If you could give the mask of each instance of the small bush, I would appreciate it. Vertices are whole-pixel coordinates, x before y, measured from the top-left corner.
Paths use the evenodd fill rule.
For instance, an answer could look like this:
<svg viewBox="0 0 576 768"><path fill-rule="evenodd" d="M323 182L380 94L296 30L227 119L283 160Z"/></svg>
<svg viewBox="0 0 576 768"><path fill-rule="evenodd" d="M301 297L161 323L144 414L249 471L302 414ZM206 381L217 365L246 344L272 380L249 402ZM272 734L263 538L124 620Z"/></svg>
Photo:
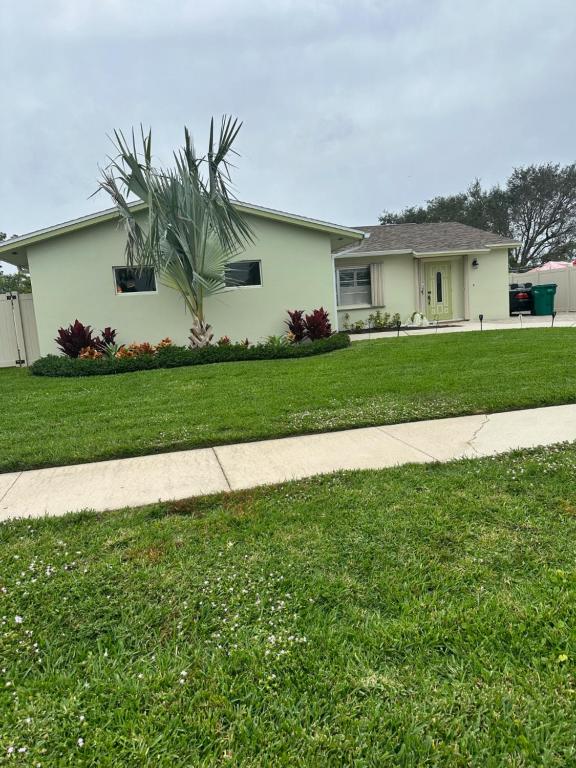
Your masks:
<svg viewBox="0 0 576 768"><path fill-rule="evenodd" d="M261 344L249 347L243 343L220 346L210 346L193 349L172 345L162 347L158 346L155 355L143 354L126 357L103 357L99 359L75 359L53 355L38 359L29 369L32 375L58 377L76 377L124 373L133 371L239 361L296 358L312 356L326 353L347 347L350 343L349 336L343 332L306 344Z"/></svg>
<svg viewBox="0 0 576 768"><path fill-rule="evenodd" d="M128 346L129 351L131 351L135 356L146 355L154 355L156 352L156 347L147 342L143 342L141 343L134 343Z"/></svg>
<svg viewBox="0 0 576 768"><path fill-rule="evenodd" d="M291 338L294 343L299 343L306 337L306 327L304 319L304 314L303 310L287 310L290 319L285 323L287 326L290 334L292 334Z"/></svg>
<svg viewBox="0 0 576 768"><path fill-rule="evenodd" d="M93 336L93 331L91 326L86 326L77 319L66 328L62 327L58 329L58 336L54 339L57 345L67 357L74 358L78 358L82 351L88 348L93 348L95 345L95 339Z"/></svg>
<svg viewBox="0 0 576 768"><path fill-rule="evenodd" d="M116 340L117 330L108 326L100 332L101 336L95 340L95 348L102 353L106 353L111 348L116 347Z"/></svg>
<svg viewBox="0 0 576 768"><path fill-rule="evenodd" d="M382 313L379 309L376 312L369 315L368 318L368 326L377 330L381 330L388 327L392 326L389 312Z"/></svg>
<svg viewBox="0 0 576 768"><path fill-rule="evenodd" d="M89 325L85 325L76 319L74 323L65 328L58 328L58 335L55 340L56 344L66 356L71 358L86 357L91 357L87 350L94 350L103 355L108 354L115 346L116 330L108 326L100 332L101 336L93 336L93 328Z"/></svg>
<svg viewBox="0 0 576 768"><path fill-rule="evenodd" d="M103 357L103 353L93 347L87 346L81 350L78 356L79 359L99 359Z"/></svg>
<svg viewBox="0 0 576 768"><path fill-rule="evenodd" d="M313 310L311 314L305 316L305 320L304 321L307 335L312 341L328 337L331 335L332 331L328 313L322 306L321 308Z"/></svg>
<svg viewBox="0 0 576 768"><path fill-rule="evenodd" d="M288 336L274 335L270 335L266 337L264 345L265 346L277 348L288 345L294 342L292 338Z"/></svg>

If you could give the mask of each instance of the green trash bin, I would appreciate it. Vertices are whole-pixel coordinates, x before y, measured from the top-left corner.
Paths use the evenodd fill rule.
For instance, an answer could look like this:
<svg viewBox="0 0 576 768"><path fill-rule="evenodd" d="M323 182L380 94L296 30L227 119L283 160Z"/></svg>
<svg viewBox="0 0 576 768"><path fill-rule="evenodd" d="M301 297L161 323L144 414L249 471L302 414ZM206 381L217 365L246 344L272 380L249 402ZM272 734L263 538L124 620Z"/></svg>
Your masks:
<svg viewBox="0 0 576 768"><path fill-rule="evenodd" d="M532 314L537 316L550 315L554 312L554 303L557 286L556 284L542 284L540 285L533 285L531 289L533 307L532 308Z"/></svg>

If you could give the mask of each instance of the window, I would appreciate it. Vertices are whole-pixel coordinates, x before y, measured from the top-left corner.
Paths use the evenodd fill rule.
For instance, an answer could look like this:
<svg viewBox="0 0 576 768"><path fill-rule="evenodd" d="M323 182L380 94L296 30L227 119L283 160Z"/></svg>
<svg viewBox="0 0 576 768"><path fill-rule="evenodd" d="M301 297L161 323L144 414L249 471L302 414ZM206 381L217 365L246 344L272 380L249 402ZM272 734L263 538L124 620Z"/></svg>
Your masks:
<svg viewBox="0 0 576 768"><path fill-rule="evenodd" d="M139 268L127 267L113 267L116 294L122 294L152 292L156 292L156 283L154 271L153 267L143 267Z"/></svg>
<svg viewBox="0 0 576 768"><path fill-rule="evenodd" d="M260 261L240 261L227 264L225 268L225 284L229 287L238 287L261 286L261 265Z"/></svg>
<svg viewBox="0 0 576 768"><path fill-rule="evenodd" d="M443 298L442 283L442 274L439 270L436 274L436 299L437 303L442 303Z"/></svg>
<svg viewBox="0 0 576 768"><path fill-rule="evenodd" d="M371 283L370 266L356 268L344 268L338 270L338 304L341 306L371 304Z"/></svg>

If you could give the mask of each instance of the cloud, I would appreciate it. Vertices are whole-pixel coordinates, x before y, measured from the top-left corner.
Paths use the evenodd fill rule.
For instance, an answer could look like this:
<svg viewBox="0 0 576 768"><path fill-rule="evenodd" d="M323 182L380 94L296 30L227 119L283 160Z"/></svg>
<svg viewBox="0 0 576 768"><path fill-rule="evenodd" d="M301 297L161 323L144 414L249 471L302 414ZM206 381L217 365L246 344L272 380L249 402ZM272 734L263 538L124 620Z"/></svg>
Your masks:
<svg viewBox="0 0 576 768"><path fill-rule="evenodd" d="M23 232L107 206L103 198L91 198L98 171L111 147L106 137L114 127L126 129L141 122L152 126L158 159L167 162L187 123L202 148L211 114L232 113L244 120L236 180L241 199L346 223L373 223L381 210L421 202L433 195L459 191L478 175L489 184L504 180L515 164L544 161L573 162L573 133L576 105L569 95L576 68L576 7L571 0L510 0L385 0L213 0L209 2L174 0L51 0L30 0L25 3L3 3L0 18L4 42L1 52L3 114L0 123L0 230Z"/></svg>

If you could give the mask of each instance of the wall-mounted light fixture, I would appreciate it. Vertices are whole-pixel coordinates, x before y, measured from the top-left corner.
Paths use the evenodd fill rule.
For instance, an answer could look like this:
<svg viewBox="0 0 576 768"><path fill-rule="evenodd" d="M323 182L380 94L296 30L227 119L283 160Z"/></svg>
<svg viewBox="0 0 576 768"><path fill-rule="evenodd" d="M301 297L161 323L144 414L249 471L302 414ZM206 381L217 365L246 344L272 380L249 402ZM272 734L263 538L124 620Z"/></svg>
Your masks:
<svg viewBox="0 0 576 768"><path fill-rule="evenodd" d="M472 265L471 265L473 269L478 269L479 267L479 262L477 258L475 257L472 262Z"/></svg>

